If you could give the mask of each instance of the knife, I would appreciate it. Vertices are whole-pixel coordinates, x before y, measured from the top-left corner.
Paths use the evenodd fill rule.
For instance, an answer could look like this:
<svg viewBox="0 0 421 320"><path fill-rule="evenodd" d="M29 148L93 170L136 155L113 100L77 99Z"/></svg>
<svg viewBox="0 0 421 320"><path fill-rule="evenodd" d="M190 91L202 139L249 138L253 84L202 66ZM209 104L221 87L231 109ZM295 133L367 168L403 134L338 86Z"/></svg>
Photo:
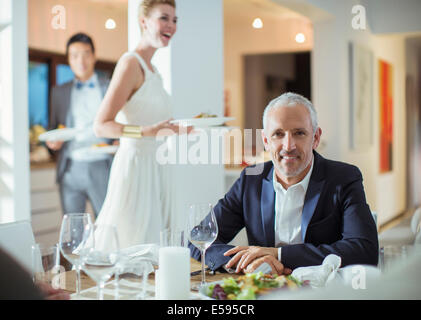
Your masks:
<svg viewBox="0 0 421 320"><path fill-rule="evenodd" d="M201 274L201 270L196 270L198 271L191 272L191 274L189 275L194 276ZM212 270L208 267L204 270L207 271Z"/></svg>

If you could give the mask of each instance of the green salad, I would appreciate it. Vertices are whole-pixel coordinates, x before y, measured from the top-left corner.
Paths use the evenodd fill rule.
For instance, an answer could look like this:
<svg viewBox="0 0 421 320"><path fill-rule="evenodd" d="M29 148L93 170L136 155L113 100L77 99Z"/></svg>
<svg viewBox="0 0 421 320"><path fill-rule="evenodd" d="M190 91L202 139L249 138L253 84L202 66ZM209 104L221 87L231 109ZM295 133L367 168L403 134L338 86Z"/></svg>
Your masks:
<svg viewBox="0 0 421 320"><path fill-rule="evenodd" d="M223 279L221 283L214 283L209 285L206 289L206 295L214 299L221 300L255 300L257 296L268 292L275 288L296 289L302 286L306 286L308 284L299 281L290 275L282 275L280 276L260 273L253 273L238 277L236 280L232 277Z"/></svg>

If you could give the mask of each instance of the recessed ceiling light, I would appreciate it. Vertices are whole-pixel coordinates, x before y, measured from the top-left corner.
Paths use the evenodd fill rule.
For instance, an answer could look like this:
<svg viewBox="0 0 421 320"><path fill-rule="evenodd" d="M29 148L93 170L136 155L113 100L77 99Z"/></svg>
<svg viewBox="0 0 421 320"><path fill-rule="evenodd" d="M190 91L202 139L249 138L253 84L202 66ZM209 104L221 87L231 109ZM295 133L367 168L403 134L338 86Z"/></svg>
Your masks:
<svg viewBox="0 0 421 320"><path fill-rule="evenodd" d="M264 28L263 27L263 23L261 19L260 18L256 18L253 22L253 28L258 29Z"/></svg>
<svg viewBox="0 0 421 320"><path fill-rule="evenodd" d="M105 28L108 29L114 29L116 28L116 24L114 20L110 18L110 19L107 20L105 24Z"/></svg>
<svg viewBox="0 0 421 320"><path fill-rule="evenodd" d="M298 43L304 43L306 39L304 34L302 33L298 33L295 38L295 41Z"/></svg>

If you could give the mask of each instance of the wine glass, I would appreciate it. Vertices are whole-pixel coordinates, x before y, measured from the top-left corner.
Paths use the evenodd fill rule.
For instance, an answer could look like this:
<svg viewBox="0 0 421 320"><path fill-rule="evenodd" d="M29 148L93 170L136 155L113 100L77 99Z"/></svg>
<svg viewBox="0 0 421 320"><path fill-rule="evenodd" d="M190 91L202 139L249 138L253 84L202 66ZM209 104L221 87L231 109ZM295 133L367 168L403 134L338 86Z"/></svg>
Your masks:
<svg viewBox="0 0 421 320"><path fill-rule="evenodd" d="M188 220L187 224L189 241L200 250L201 254L202 270L201 269L202 278L201 283L199 287L205 285L205 253L207 248L214 242L217 237L218 233L218 228L216 219L213 208L212 204L194 204L190 206ZM192 289L198 289L196 286Z"/></svg>
<svg viewBox="0 0 421 320"><path fill-rule="evenodd" d="M74 265L77 274L76 283L76 294L80 295L81 284L80 275L80 261L79 248L82 243L83 239L84 231L86 226L92 224L91 217L89 213L70 213L64 215L62 221L59 244L60 251L63 255L70 263Z"/></svg>
<svg viewBox="0 0 421 320"><path fill-rule="evenodd" d="M114 273L117 265L120 259L120 249L116 226L103 224L95 225L90 224L85 227L84 239L82 244L80 253L81 261L81 267L86 274L97 283L97 296L98 300L104 300L103 291L106 281L108 281ZM106 244L96 240L100 237L104 238L104 234L107 240Z"/></svg>

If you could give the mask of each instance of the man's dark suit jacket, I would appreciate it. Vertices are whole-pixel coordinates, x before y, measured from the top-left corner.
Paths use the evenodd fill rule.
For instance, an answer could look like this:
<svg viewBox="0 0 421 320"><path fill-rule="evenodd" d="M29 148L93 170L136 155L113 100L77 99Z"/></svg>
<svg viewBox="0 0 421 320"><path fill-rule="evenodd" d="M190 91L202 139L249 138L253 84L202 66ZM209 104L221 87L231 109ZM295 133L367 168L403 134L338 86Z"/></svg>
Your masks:
<svg viewBox="0 0 421 320"><path fill-rule="evenodd" d="M325 257L330 254L335 254L341 257L343 266L354 264L361 264L378 265L378 239L376 226L365 197L362 181L362 175L357 167L347 164L325 159L315 151L313 170L305 197L301 223L302 237L302 244L287 245L282 247L281 260L285 267L293 269L303 266L320 265ZM217 204L214 208L219 230L217 239L214 243L206 252L205 262L214 271L229 262L230 257L226 257L222 254L234 246L227 245L244 226L246 230L250 246L275 247L274 221L275 217L275 192L273 186L273 163L270 161L256 166L264 166L258 175L246 175L247 169L242 171L241 175L227 194ZM191 254L193 258L200 261L200 252L190 243Z"/></svg>

